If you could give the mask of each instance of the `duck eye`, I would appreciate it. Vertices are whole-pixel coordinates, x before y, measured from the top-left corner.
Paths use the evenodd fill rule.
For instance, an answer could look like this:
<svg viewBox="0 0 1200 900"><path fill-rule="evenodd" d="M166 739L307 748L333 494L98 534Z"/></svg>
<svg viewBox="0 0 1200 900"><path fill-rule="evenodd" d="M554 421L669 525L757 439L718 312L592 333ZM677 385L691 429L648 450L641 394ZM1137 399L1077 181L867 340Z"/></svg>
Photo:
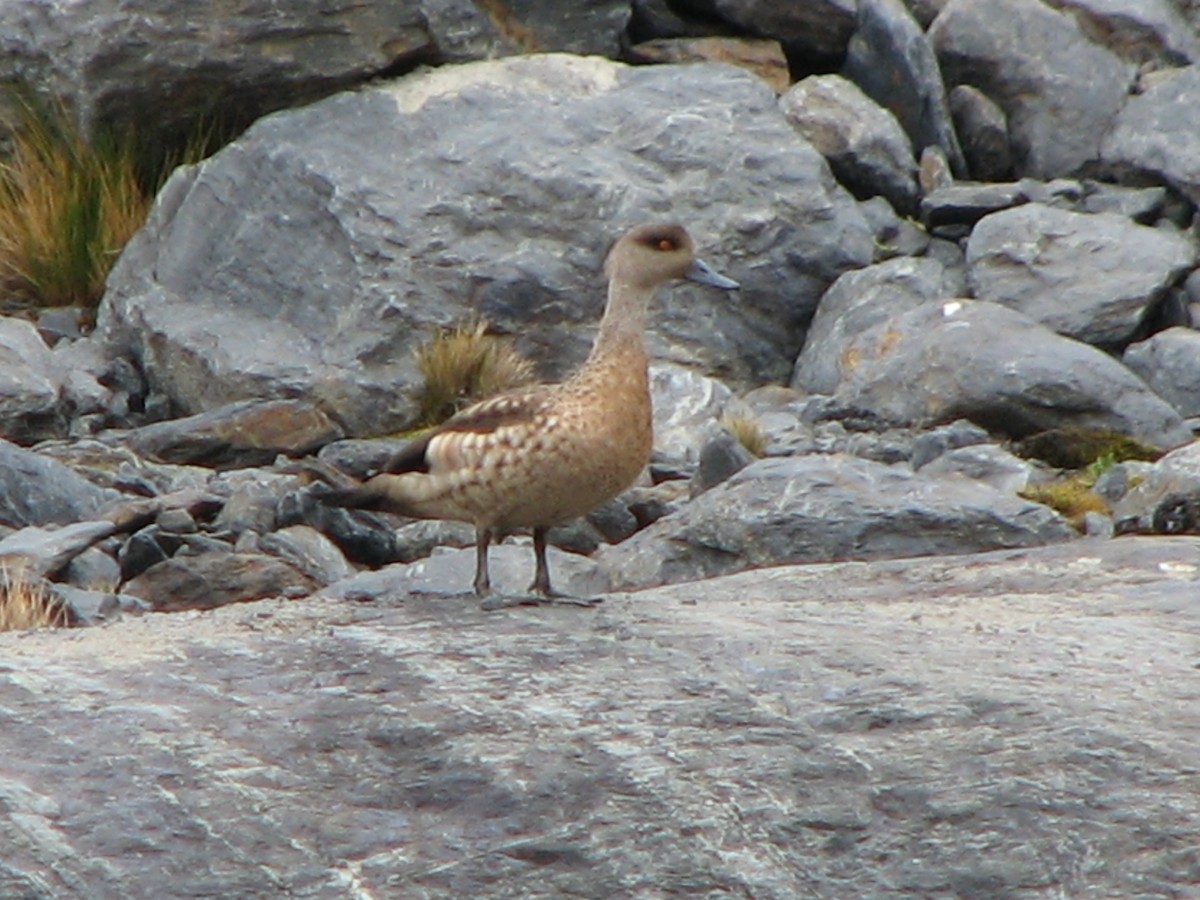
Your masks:
<svg viewBox="0 0 1200 900"><path fill-rule="evenodd" d="M671 238L660 238L655 245L657 250L665 252L673 251L677 249L677 245Z"/></svg>

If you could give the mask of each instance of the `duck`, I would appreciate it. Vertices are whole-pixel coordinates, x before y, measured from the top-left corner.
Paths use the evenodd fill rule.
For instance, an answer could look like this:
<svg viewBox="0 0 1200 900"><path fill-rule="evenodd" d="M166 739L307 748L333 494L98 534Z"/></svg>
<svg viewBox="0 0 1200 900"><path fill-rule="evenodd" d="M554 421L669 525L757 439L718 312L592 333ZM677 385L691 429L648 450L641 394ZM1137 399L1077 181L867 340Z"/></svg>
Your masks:
<svg viewBox="0 0 1200 900"><path fill-rule="evenodd" d="M651 302L661 285L683 279L726 291L741 287L697 257L694 241L682 224L663 222L637 225L614 242L603 263L609 286L606 304L590 354L581 366L562 382L518 388L475 403L400 449L371 477L350 487L331 488L319 496L327 505L380 511L416 518L459 520L475 526L475 595L494 599L488 564L489 545L512 531L531 529L535 572L527 593L515 601L537 603L576 599L553 589L546 553L548 529L590 512L633 484L649 462L653 440L647 352L644 338Z"/></svg>

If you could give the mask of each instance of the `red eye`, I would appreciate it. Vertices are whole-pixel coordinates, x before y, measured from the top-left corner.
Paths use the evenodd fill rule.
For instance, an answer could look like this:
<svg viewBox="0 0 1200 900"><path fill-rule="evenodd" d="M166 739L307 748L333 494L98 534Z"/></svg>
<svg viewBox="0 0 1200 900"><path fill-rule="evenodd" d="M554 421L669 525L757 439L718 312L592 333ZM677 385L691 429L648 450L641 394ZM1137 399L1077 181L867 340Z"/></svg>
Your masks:
<svg viewBox="0 0 1200 900"><path fill-rule="evenodd" d="M657 243L657 249L664 252L673 251L677 249L675 242L667 238L662 238Z"/></svg>

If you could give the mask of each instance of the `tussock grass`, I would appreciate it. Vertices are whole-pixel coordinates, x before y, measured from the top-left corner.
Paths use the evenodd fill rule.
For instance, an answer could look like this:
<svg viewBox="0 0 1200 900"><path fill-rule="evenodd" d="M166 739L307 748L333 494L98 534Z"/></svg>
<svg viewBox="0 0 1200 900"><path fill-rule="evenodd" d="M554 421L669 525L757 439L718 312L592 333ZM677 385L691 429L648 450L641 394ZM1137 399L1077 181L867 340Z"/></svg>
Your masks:
<svg viewBox="0 0 1200 900"><path fill-rule="evenodd" d="M0 632L49 627L64 627L69 624L67 613L58 603L45 585L39 581L28 578L23 569L16 567L11 569L0 563Z"/></svg>
<svg viewBox="0 0 1200 900"><path fill-rule="evenodd" d="M721 422L722 426L749 452L755 457L760 458L764 455L767 443L767 436L758 422L753 416L741 414L722 417Z"/></svg>
<svg viewBox="0 0 1200 900"><path fill-rule="evenodd" d="M417 362L423 381L418 400L419 405L418 424L425 428L440 423L471 403L529 383L533 380L534 372L532 364L503 339L487 333L487 324L481 320L474 320L437 334L417 352Z"/></svg>
<svg viewBox="0 0 1200 900"><path fill-rule="evenodd" d="M10 158L0 162L0 288L29 306L97 306L109 272L130 237L144 222L155 195L175 165L201 160L233 137L234 132L215 121L199 121L192 132L170 146L144 140L134 131L102 133L88 140L65 105L41 103L20 92L13 98L17 112Z"/></svg>
<svg viewBox="0 0 1200 900"><path fill-rule="evenodd" d="M20 103L21 115L14 138L12 158L0 166L0 284L34 306L94 305L99 301L108 272L127 240L144 221L152 198L139 181L136 141L132 138L103 137L88 143L63 106L39 107L28 101Z"/></svg>
<svg viewBox="0 0 1200 900"><path fill-rule="evenodd" d="M1048 506L1067 518L1076 529L1082 532L1085 528L1084 518L1088 511L1108 515L1110 510L1106 501L1091 489L1095 480L1081 474L1057 482L1031 486L1018 492L1020 497Z"/></svg>

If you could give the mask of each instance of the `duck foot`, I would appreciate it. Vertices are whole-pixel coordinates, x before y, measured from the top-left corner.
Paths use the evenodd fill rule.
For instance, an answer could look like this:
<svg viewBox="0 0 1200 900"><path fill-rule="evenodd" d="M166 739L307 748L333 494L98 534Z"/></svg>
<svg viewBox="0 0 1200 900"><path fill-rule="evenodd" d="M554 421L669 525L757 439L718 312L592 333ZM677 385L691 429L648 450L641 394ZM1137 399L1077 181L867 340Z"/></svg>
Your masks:
<svg viewBox="0 0 1200 900"><path fill-rule="evenodd" d="M556 592L550 595L533 593L512 595L500 594L488 596L481 601L480 608L485 611L491 611L526 606L573 606L587 608L593 608L604 602L602 597L576 597Z"/></svg>

